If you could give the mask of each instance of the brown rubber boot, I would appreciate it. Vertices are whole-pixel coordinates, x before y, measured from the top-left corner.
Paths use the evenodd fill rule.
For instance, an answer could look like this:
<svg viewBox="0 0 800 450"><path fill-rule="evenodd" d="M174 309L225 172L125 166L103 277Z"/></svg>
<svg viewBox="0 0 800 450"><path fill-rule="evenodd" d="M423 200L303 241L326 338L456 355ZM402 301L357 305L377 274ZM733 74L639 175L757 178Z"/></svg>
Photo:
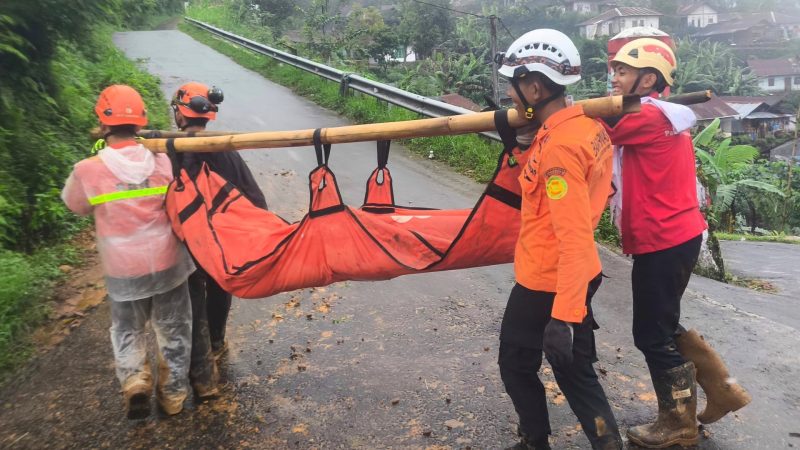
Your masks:
<svg viewBox="0 0 800 450"><path fill-rule="evenodd" d="M654 423L633 427L626 432L629 441L641 447L650 448L665 448L675 445L679 445L683 447L697 445L699 438L698 428L696 420L696 399L695 370L693 362L689 362L653 377L653 383L658 401L658 417Z"/></svg>
<svg viewBox="0 0 800 450"><path fill-rule="evenodd" d="M184 388L182 392L164 392L164 387L169 377L169 369L160 352L158 352L158 383L156 391L156 397L159 407L168 415L175 415L179 413L183 410L183 404L187 397L187 393Z"/></svg>
<svg viewBox="0 0 800 450"><path fill-rule="evenodd" d="M714 423L730 412L736 411L750 403L751 397L744 388L733 379L719 354L712 348L696 330L689 330L677 336L676 341L678 350L683 357L695 364L697 371L697 382L705 392L707 400L705 410L696 416L702 424Z"/></svg>
<svg viewBox="0 0 800 450"><path fill-rule="evenodd" d="M145 371L128 378L123 387L123 394L126 407L126 414L128 419L133 420L139 420L148 417L150 413L150 398L152 391L152 378L148 366Z"/></svg>

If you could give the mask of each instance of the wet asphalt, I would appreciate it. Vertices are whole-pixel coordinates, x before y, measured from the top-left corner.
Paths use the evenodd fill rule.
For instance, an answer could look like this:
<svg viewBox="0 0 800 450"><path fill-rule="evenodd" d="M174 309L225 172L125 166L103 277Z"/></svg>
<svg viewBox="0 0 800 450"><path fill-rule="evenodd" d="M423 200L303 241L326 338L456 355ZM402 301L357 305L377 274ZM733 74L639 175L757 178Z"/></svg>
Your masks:
<svg viewBox="0 0 800 450"><path fill-rule="evenodd" d="M108 336L108 305L102 305L58 347L36 358L0 390L0 448L358 448L499 449L515 441L516 416L500 380L496 362L500 321L513 280L512 266L501 266L403 277L385 282L344 282L321 288L294 291L259 300L235 300L228 328L229 349L220 366L227 384L220 399L202 403L187 402L187 411L169 419L155 412L147 421L128 422L124 417ZM700 449L776 449L800 446L800 341L797 322L787 315L770 312L776 297L695 277L683 302L684 325L699 328L726 359L733 374L754 396L752 405L705 428ZM117 33L114 41L126 54L161 79L168 98L182 82L194 80L223 87L226 95L218 119L209 129L252 130L288 130L342 125L348 122L248 70L175 30ZM630 337L630 261L602 249L606 279L593 303L601 329L597 332L598 372L622 428L654 418L656 405L646 368ZM450 208L469 207L483 187L433 161L416 157L395 143L389 162L398 204ZM316 165L311 148L243 151L272 209L288 220L298 220L308 208L307 173ZM374 144L334 145L330 165L336 174L346 203L361 204L366 179L376 163ZM554 449L590 448L546 364L542 371L550 406Z"/></svg>

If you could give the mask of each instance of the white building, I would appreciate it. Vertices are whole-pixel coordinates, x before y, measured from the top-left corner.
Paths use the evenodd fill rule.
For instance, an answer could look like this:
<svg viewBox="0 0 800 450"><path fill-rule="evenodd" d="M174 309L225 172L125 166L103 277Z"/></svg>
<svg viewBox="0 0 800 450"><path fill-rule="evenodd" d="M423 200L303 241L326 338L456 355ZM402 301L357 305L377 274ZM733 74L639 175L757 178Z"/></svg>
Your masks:
<svg viewBox="0 0 800 450"><path fill-rule="evenodd" d="M685 17L687 26L695 28L703 28L709 25L714 24L719 22L718 12L706 4L701 2L685 6L678 10L677 15L681 17Z"/></svg>
<svg viewBox="0 0 800 450"><path fill-rule="evenodd" d="M636 7L616 7L604 12L599 15L578 24L579 28L579 32L582 37L589 39L594 39L599 36L609 36L614 35L631 28L643 26L655 28L659 28L661 13L646 8Z"/></svg>
<svg viewBox="0 0 800 450"><path fill-rule="evenodd" d="M614 2L606 0L582 0L578 1L564 1L565 5L564 10L584 14L598 14L612 7L616 6Z"/></svg>
<svg viewBox="0 0 800 450"><path fill-rule="evenodd" d="M791 58L778 58L776 59L748 59L747 64L751 71L758 77L759 83L759 87L764 91L770 93L778 93L796 91L800 91L800 64L795 60Z"/></svg>

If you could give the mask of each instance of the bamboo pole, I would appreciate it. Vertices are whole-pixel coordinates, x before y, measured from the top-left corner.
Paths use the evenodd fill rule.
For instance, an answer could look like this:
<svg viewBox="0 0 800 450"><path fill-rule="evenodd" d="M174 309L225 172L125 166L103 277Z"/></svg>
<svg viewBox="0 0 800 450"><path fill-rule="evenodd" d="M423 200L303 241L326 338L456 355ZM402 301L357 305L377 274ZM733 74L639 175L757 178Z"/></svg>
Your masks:
<svg viewBox="0 0 800 450"><path fill-rule="evenodd" d="M321 130L321 143L331 144L450 135L492 131L495 131L494 112L477 113L416 120L325 128ZM173 142L177 152L215 152L247 149L292 147L313 145L314 128L304 130L279 131L233 134L218 136L192 137L175 138ZM575 102L582 105L586 114L592 117L611 117L638 111L640 107L640 99L635 96L614 96ZM142 144L152 151L158 153L166 153L168 138L145 139ZM513 109L508 112L509 123L512 127L519 128L529 123Z"/></svg>
<svg viewBox="0 0 800 450"><path fill-rule="evenodd" d="M138 136L145 139L201 137L206 137L223 136L245 134L245 132L235 131L218 131L208 130L191 132L144 129L138 132ZM708 90L675 95L667 98L665 100L672 103L687 105L702 103L708 101L712 96L712 91ZM95 128L91 130L91 137L95 139L103 138L99 128ZM575 103L583 104L584 101L579 101ZM588 114L592 112L590 105Z"/></svg>

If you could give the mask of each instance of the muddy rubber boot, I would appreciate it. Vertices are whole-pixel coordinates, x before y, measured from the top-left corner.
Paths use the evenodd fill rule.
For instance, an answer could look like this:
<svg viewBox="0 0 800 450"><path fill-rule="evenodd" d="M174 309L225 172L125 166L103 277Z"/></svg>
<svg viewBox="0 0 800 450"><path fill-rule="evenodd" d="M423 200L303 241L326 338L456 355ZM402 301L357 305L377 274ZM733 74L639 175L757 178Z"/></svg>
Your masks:
<svg viewBox="0 0 800 450"><path fill-rule="evenodd" d="M183 410L183 404L187 397L186 389L182 389L183 392L164 392L164 386L169 376L169 368L159 351L157 355L158 365L158 382L156 390L156 400L162 411L169 415L175 415L179 413Z"/></svg>
<svg viewBox="0 0 800 450"><path fill-rule="evenodd" d="M665 448L675 445L679 445L683 447L697 445L699 438L698 428L696 418L696 400L695 367L691 361L653 377L653 383L658 401L658 417L654 423L633 427L626 432L629 441L641 447L650 448Z"/></svg>
<svg viewBox="0 0 800 450"><path fill-rule="evenodd" d="M126 415L129 420L139 420L148 417L150 413L150 398L152 391L152 377L148 369L146 372L139 373L129 378L126 382L123 388L123 393L126 409Z"/></svg>
<svg viewBox="0 0 800 450"><path fill-rule="evenodd" d="M520 441L514 445L509 447L506 447L505 450L551 450L549 443L548 437L546 436L535 441L531 439L524 433L517 433L520 437Z"/></svg>
<svg viewBox="0 0 800 450"><path fill-rule="evenodd" d="M205 380L196 379L192 381L192 387L196 397L202 400L212 399L218 396L220 392L219 389L219 373L215 359L211 359L211 370L209 376L204 377Z"/></svg>
<svg viewBox="0 0 800 450"><path fill-rule="evenodd" d="M744 388L733 379L719 354L710 346L696 330L689 330L677 336L676 341L678 350L683 357L694 363L697 370L697 382L705 392L707 400L705 410L696 416L701 423L706 424L716 422L728 413L739 410L751 401L751 397Z"/></svg>
<svg viewBox="0 0 800 450"><path fill-rule="evenodd" d="M215 360L218 360L227 352L228 348L227 340L224 339L220 341L211 341L212 354Z"/></svg>
<svg viewBox="0 0 800 450"><path fill-rule="evenodd" d="M623 444L619 435L607 435L602 437L591 443L592 447L592 450L621 450L624 448Z"/></svg>

